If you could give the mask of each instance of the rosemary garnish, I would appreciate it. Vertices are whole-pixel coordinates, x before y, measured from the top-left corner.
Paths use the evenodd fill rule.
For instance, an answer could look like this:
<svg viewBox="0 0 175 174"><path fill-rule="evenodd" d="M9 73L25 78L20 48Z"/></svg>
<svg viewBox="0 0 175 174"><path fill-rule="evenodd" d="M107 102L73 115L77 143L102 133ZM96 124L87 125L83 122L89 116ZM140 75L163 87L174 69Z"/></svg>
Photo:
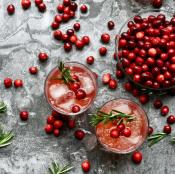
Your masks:
<svg viewBox="0 0 175 174"><path fill-rule="evenodd" d="M0 113L3 113L7 111L7 107L5 103L2 101L0 101Z"/></svg>
<svg viewBox="0 0 175 174"><path fill-rule="evenodd" d="M172 137L170 141L171 141L171 143L175 144L175 136L173 137Z"/></svg>
<svg viewBox="0 0 175 174"><path fill-rule="evenodd" d="M99 110L95 113L97 114L89 114L92 116L91 119L90 123L92 126L96 126L97 124L101 122L105 123L109 121L112 121L118 119L117 124L119 124L124 121L125 122L129 122L134 120L135 118L135 116L131 115L115 110L113 110L108 114Z"/></svg>
<svg viewBox="0 0 175 174"><path fill-rule="evenodd" d="M52 162L52 166L48 168L49 172L49 174L65 174L73 168L73 167L68 166L70 165L66 165L62 167L60 167L60 166L57 162L53 161L55 162Z"/></svg>
<svg viewBox="0 0 175 174"><path fill-rule="evenodd" d="M58 67L61 72L61 78L59 78L65 82L63 83L69 84L67 83L74 82L74 80L71 75L70 73L70 69L65 67L63 62L60 62L58 66Z"/></svg>
<svg viewBox="0 0 175 174"><path fill-rule="evenodd" d="M0 132L0 148L7 146L11 144L11 140L12 140L14 136L12 132L4 132L1 127Z"/></svg>
<svg viewBox="0 0 175 174"><path fill-rule="evenodd" d="M166 137L168 134L161 132L163 133L157 133L152 135L147 138L148 142L149 142L149 146L151 146L157 143Z"/></svg>

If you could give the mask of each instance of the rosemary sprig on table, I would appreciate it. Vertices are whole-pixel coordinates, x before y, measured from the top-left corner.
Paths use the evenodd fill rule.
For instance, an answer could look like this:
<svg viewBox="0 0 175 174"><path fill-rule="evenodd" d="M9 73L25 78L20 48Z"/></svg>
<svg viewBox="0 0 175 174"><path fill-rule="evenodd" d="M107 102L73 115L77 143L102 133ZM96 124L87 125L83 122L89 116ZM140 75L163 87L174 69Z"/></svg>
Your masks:
<svg viewBox="0 0 175 174"><path fill-rule="evenodd" d="M97 114L89 114L92 116L91 119L90 123L92 126L96 126L97 124L101 122L105 123L109 121L113 121L114 120L119 119L117 123L118 124L119 124L124 121L129 122L134 120L135 118L135 116L131 115L115 110L113 110L108 114L104 112L98 110L96 113Z"/></svg>
<svg viewBox="0 0 175 174"><path fill-rule="evenodd" d="M70 165L66 165L62 167L60 167L60 166L57 162L53 161L55 162L52 162L52 166L48 168L49 172L49 174L65 174L73 168L73 167L68 166Z"/></svg>
<svg viewBox="0 0 175 174"><path fill-rule="evenodd" d="M163 133L157 133L152 135L147 138L148 142L149 142L149 146L151 146L157 143L163 139L168 136L168 134L161 132Z"/></svg>
<svg viewBox="0 0 175 174"><path fill-rule="evenodd" d="M61 73L61 78L59 78L65 82L63 83L69 84L67 83L74 82L74 80L71 75L70 73L70 69L65 67L63 62L60 62L58 66L59 69Z"/></svg>
<svg viewBox="0 0 175 174"><path fill-rule="evenodd" d="M12 132L4 132L1 127L0 132L0 148L10 145L12 143L11 140L12 140L14 136Z"/></svg>
<svg viewBox="0 0 175 174"><path fill-rule="evenodd" d="M170 141L171 143L175 144L175 136L173 136Z"/></svg>
<svg viewBox="0 0 175 174"><path fill-rule="evenodd" d="M2 101L0 101L0 113L5 113L7 111L7 107L5 103Z"/></svg>

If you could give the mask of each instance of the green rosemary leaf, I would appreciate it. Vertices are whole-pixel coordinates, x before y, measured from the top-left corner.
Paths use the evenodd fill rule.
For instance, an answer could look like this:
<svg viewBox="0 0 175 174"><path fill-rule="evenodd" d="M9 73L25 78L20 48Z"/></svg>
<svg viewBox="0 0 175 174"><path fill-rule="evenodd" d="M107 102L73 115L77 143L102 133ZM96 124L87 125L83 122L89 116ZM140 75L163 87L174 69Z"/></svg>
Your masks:
<svg viewBox="0 0 175 174"><path fill-rule="evenodd" d="M7 111L7 107L5 103L2 101L0 101L0 113L5 113Z"/></svg>
<svg viewBox="0 0 175 174"><path fill-rule="evenodd" d="M0 135L0 148L3 147L7 146L11 144L11 140L12 140L14 136L12 132L4 133L3 131Z"/></svg>

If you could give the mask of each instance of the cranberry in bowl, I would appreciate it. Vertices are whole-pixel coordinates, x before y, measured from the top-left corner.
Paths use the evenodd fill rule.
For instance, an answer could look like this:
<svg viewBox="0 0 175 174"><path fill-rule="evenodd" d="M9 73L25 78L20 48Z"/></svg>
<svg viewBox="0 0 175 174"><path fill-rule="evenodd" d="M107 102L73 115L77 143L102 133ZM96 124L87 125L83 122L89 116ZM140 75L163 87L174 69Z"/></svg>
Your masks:
<svg viewBox="0 0 175 174"><path fill-rule="evenodd" d="M95 126L95 130L97 138L99 142L107 151L116 153L120 154L124 154L132 152L139 148L144 142L147 138L149 125L147 116L143 109L137 104L131 100L125 99L119 98L121 99L115 99L110 101L106 103L94 114L92 114L91 120L90 122L92 126Z"/></svg>
<svg viewBox="0 0 175 174"><path fill-rule="evenodd" d="M118 56L117 60L121 68L124 72L129 80L142 89L154 92L161 91L166 91L175 87L175 17L169 12L161 10L149 10L140 13L129 19L122 27L119 33L119 36L116 40L116 52Z"/></svg>
<svg viewBox="0 0 175 174"><path fill-rule="evenodd" d="M67 63L60 62L57 67L51 70L46 79L44 88L45 92L45 96L47 100L51 107L59 113L65 115L77 115L82 113L88 109L94 101L97 93L97 84L96 79L93 72L88 68L84 65L76 62L65 62Z"/></svg>

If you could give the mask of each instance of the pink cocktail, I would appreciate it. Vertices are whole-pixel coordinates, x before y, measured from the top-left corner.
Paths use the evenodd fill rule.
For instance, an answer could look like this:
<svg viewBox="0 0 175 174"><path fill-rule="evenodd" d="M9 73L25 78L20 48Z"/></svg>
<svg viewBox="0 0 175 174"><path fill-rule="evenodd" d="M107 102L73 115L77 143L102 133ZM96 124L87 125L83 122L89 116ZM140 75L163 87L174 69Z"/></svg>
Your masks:
<svg viewBox="0 0 175 174"><path fill-rule="evenodd" d="M70 74L71 78L75 81L71 81L67 83L65 83L65 81L61 79L62 73L59 69L60 68L56 67L51 71L46 79L45 84L45 95L47 99L48 102L53 109L62 114L67 115L75 115L79 114L83 112L89 108L93 102L96 96L97 92L97 84L95 76L93 72L85 66L82 64L74 62L68 62L64 64L64 65L66 69L69 69Z"/></svg>
<svg viewBox="0 0 175 174"><path fill-rule="evenodd" d="M131 131L131 135L128 137L124 136L121 131L119 136L116 138L111 137L110 134L111 130L117 129L117 127L116 120L109 121L105 123L101 122L96 125L96 135L101 145L106 149L113 152L123 154L131 152L135 150L140 146L142 145L145 140L147 136L148 130L148 119L145 112L143 110L139 105L134 102L131 101L126 99L116 99L111 101L110 101L103 106L100 110L101 111L108 114L113 110L117 110L124 113L134 116L134 120L129 122L125 123L125 128L129 129Z"/></svg>

